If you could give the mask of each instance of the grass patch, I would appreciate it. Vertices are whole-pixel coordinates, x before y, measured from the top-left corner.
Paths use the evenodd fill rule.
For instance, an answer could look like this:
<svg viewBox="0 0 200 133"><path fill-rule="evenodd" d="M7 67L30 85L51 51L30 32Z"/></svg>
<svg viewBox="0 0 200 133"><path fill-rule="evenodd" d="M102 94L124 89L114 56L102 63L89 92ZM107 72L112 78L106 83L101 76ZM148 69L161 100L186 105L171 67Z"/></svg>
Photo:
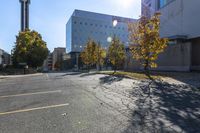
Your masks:
<svg viewBox="0 0 200 133"><path fill-rule="evenodd" d="M100 74L104 74L117 76L121 76L134 79L138 79L142 80L145 79L149 79L148 75L147 77L143 72L130 72L118 71L114 73L113 71L102 71L98 73ZM154 75L150 76L154 79L161 79L162 76Z"/></svg>

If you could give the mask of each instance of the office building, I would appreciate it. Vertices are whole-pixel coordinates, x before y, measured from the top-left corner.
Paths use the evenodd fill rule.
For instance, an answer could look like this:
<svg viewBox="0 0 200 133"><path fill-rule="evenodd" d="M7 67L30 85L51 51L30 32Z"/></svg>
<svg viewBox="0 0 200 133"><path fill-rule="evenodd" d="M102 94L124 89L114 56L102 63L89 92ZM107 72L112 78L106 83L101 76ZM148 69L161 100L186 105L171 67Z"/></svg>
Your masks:
<svg viewBox="0 0 200 133"><path fill-rule="evenodd" d="M24 31L25 29L29 29L29 8L30 0L19 0L19 1L21 4L21 31Z"/></svg>
<svg viewBox="0 0 200 133"><path fill-rule="evenodd" d="M142 8L141 12L142 16L150 17L155 13L156 9L155 6L156 8L156 1L154 0L142 0L141 7Z"/></svg>
<svg viewBox="0 0 200 133"><path fill-rule="evenodd" d="M160 35L162 37L166 37L170 39L170 42L165 52L159 56L158 63L159 66L158 69L163 70L189 71L194 70L200 70L200 30L199 26L200 22L200 7L199 9L200 1L198 0L146 0L142 0L142 5L148 5L146 6L150 11L150 8L152 12L151 14L147 14L147 17L157 11L161 12L161 16ZM143 15L146 15L145 11L142 11ZM144 8L141 9L144 10Z"/></svg>
<svg viewBox="0 0 200 133"><path fill-rule="evenodd" d="M76 10L73 13L66 26L66 37L67 51L68 53L73 52L81 52L84 48L85 45L89 38L101 43L102 47L107 48L110 42L109 41L109 37L113 37L115 35L120 38L121 41L126 45L128 45L128 22L133 22L134 20L133 19L125 18L114 16L96 13L86 11ZM117 25L113 27L113 21L117 21Z"/></svg>
<svg viewBox="0 0 200 133"><path fill-rule="evenodd" d="M127 46L129 45L128 36L129 36L128 29L128 23L131 22L135 22L135 20L133 19L115 16L97 13L85 11L77 10L75 10L66 25L66 43L67 53L70 53L73 62L72 64L77 64L76 58L77 59L78 58L77 53L78 53L82 52L89 38L101 43L101 46L106 49L108 49L108 47L114 35L116 36Z"/></svg>

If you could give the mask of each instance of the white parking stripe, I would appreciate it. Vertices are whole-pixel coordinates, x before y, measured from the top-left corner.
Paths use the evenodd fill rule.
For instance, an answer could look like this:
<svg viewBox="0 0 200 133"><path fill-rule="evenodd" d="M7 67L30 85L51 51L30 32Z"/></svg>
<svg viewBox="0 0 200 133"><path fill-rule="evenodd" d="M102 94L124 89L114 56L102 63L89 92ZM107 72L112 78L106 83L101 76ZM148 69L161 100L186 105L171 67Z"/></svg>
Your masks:
<svg viewBox="0 0 200 133"><path fill-rule="evenodd" d="M5 115L14 114L18 113L27 112L39 110L47 109L61 107L67 106L70 104L68 103L64 103L66 104L61 104L46 106L40 107L27 109L19 110L12 111L6 112L2 112L1 111L0 116Z"/></svg>
<svg viewBox="0 0 200 133"><path fill-rule="evenodd" d="M0 96L0 99L3 98L18 97L23 96L36 95L47 94L56 93L60 93L63 91L59 90L55 90L57 91L48 91L40 92L30 93L18 94L12 95Z"/></svg>

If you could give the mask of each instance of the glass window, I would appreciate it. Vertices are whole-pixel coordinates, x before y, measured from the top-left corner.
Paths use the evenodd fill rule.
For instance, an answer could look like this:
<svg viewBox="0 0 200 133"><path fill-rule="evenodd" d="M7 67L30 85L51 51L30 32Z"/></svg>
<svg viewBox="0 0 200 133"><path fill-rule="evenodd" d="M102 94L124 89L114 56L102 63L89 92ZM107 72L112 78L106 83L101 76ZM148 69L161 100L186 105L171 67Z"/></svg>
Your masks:
<svg viewBox="0 0 200 133"><path fill-rule="evenodd" d="M175 0L159 0L159 5L158 3L159 7L160 8L161 8L173 1Z"/></svg>

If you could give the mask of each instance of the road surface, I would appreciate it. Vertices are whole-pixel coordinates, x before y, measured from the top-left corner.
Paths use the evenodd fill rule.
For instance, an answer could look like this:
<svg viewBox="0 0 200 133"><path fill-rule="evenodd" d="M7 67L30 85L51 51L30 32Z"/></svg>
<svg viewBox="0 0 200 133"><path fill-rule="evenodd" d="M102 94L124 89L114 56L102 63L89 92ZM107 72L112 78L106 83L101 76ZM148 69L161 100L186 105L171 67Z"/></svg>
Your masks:
<svg viewBox="0 0 200 133"><path fill-rule="evenodd" d="M68 72L66 73L51 73L27 76L23 77L23 76L1 79L0 80L0 133L136 133L140 132L145 133L152 133L156 132L160 133L165 132L176 132L195 133L200 132L200 91L185 84L178 84L158 83L152 84L148 81L141 81L105 75L96 75L91 73L87 74ZM148 87L152 89L150 98L147 93Z"/></svg>

